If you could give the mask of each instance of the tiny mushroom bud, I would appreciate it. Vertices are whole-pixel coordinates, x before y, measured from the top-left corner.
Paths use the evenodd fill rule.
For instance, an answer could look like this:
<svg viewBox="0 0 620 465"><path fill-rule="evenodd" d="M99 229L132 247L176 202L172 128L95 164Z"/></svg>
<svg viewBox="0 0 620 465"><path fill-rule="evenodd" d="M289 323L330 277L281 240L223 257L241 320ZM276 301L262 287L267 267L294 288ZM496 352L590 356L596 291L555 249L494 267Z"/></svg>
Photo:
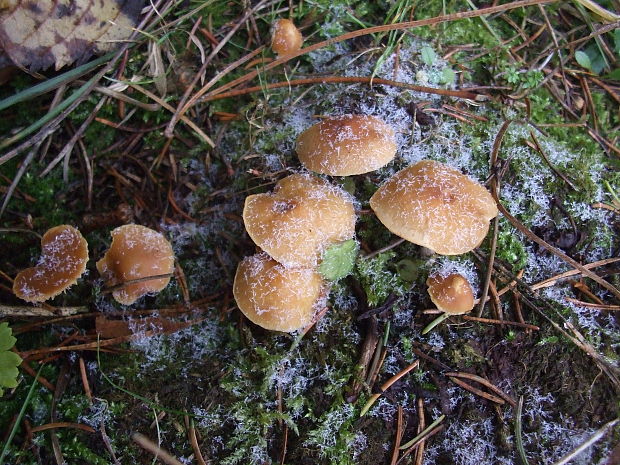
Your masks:
<svg viewBox="0 0 620 465"><path fill-rule="evenodd" d="M245 316L257 325L270 330L291 332L301 329L310 323L325 287L324 282L319 273L311 269L285 267L271 258L265 252L244 259L239 265L235 277L233 288L233 294L238 306Z"/></svg>
<svg viewBox="0 0 620 465"><path fill-rule="evenodd" d="M429 277L426 282L431 300L439 310L454 315L466 313L472 310L474 306L474 298L473 291L469 282L465 277L457 273L453 273L448 275L435 274Z"/></svg>
<svg viewBox="0 0 620 465"><path fill-rule="evenodd" d="M376 170L386 165L394 158L396 151L395 135L393 129L384 122L377 118L365 115L346 115L326 119L308 128L297 138L296 151L302 164L308 169L319 173L337 176L345 176L361 174Z"/></svg>
<svg viewBox="0 0 620 465"><path fill-rule="evenodd" d="M121 286L113 292L113 296L116 301L124 305L131 305L140 297L148 293L157 293L166 287L171 278L167 277L141 280L153 276L172 274L174 267L174 254L170 243L162 234L144 226L133 224L129 224L117 228L112 231L112 244L102 259L95 264L107 287ZM137 282L123 284L133 280L140 280Z"/></svg>
<svg viewBox="0 0 620 465"><path fill-rule="evenodd" d="M17 274L13 284L13 291L17 297L29 302L41 302L53 298L74 284L80 276L84 273L88 259L88 244L77 229L68 225L61 225L49 229L43 236L41 240L42 251L40 259L35 267L28 268Z"/></svg>
<svg viewBox="0 0 620 465"><path fill-rule="evenodd" d="M243 213L243 218L247 232L255 243L277 261L288 267L315 267L325 249L331 245L354 237L356 217L352 199L346 192L310 174L294 174L280 180L275 187L273 193L254 194L246 198Z"/></svg>
<svg viewBox="0 0 620 465"><path fill-rule="evenodd" d="M484 187L453 168L439 162L426 160L398 172L379 188L370 200L370 205L381 222L393 233L411 242L428 248L442 255L455 255L469 252L479 245L487 234L490 220L498 215L498 210L492 197Z"/></svg>
<svg viewBox="0 0 620 465"><path fill-rule="evenodd" d="M302 34L291 20L287 19L279 19L273 24L271 46L273 51L279 56L284 56L300 50L303 40Z"/></svg>

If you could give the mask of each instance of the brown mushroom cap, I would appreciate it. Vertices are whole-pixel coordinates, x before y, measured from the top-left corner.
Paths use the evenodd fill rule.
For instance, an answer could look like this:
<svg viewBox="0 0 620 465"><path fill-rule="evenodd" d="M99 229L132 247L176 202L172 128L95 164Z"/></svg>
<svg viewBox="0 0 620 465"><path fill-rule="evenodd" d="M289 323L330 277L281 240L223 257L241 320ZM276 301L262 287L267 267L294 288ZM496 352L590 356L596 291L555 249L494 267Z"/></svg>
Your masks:
<svg viewBox="0 0 620 465"><path fill-rule="evenodd" d="M102 259L95 264L107 287L115 286L131 280L172 273L174 266L174 254L170 243L161 233L140 225L131 224L118 227L112 231L112 244ZM171 278L165 277L128 284L117 290L113 291L113 296L116 301L124 305L131 305L140 297L146 294L159 292L166 287Z"/></svg>
<svg viewBox="0 0 620 465"><path fill-rule="evenodd" d="M244 224L249 235L255 243L277 261L289 267L305 267L310 268L316 266L323 251L330 245L354 237L356 217L352 200L346 192L314 176L307 174L294 174L280 180L276 185L272 193L255 194L246 198L243 213Z"/></svg>
<svg viewBox="0 0 620 465"><path fill-rule="evenodd" d="M272 31L272 37L271 46L273 51L279 56L283 56L298 51L301 47L303 40L302 34L290 19L279 19L273 24Z"/></svg>
<svg viewBox="0 0 620 465"><path fill-rule="evenodd" d="M484 187L453 168L439 162L426 160L418 163L395 174L384 185L380 187L370 200L370 205L381 222L393 233L413 243L424 246L440 254L451 255L466 253L479 245L487 234L489 221L499 213L492 197Z"/></svg>
<svg viewBox="0 0 620 465"><path fill-rule="evenodd" d="M474 298L473 291L469 282L465 277L457 273L453 273L445 276L438 274L433 275L428 278L426 282L431 300L437 307L440 310L447 313L456 315L466 313L472 310L474 306Z"/></svg>
<svg viewBox="0 0 620 465"><path fill-rule="evenodd" d="M35 267L28 268L18 273L13 284L13 292L19 298L29 302L41 302L53 298L74 284L80 276L84 273L88 259L88 244L77 229L68 225L61 225L49 229L43 236L41 240L42 251L40 259Z"/></svg>
<svg viewBox="0 0 620 465"><path fill-rule="evenodd" d="M320 275L312 269L294 268L287 268L272 259L264 253L244 258L238 266L233 287L233 293L238 306L245 316L257 325L270 330L292 332L307 326L310 322L316 310L316 304L321 296L324 288L324 282Z"/></svg>
<svg viewBox="0 0 620 465"><path fill-rule="evenodd" d="M307 169L320 173L336 176L344 176L361 174L376 170L384 166L394 158L396 151L395 135L393 129L384 122L377 118L365 115L347 115L323 120L306 130L297 138L296 149L300 161Z"/></svg>

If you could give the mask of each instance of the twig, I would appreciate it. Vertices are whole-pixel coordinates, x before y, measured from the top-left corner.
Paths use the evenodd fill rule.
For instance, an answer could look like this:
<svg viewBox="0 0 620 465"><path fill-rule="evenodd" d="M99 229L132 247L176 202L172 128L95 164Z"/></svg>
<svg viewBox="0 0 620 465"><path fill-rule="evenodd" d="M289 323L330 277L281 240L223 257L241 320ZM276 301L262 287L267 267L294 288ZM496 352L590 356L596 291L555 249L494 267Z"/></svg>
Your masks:
<svg viewBox="0 0 620 465"><path fill-rule="evenodd" d="M268 84L261 86L256 86L207 96L200 101L206 102L233 97L266 90L312 84L349 83L363 83L393 86L415 91L445 96L475 100L479 100L485 96L464 90L454 90L423 86L385 79L362 76L323 76L314 78L305 78Z"/></svg>
<svg viewBox="0 0 620 465"><path fill-rule="evenodd" d="M404 431L403 428L403 406L399 404L397 412L397 418L396 433L393 451L392 453L390 465L395 465L397 462L399 450L400 445Z"/></svg>
<svg viewBox="0 0 620 465"><path fill-rule="evenodd" d="M395 383L404 376L412 370L418 367L419 363L419 360L416 360L400 372L393 376L380 387L380 392L372 395L364 406L360 412L360 417L364 416L380 396Z"/></svg>
<svg viewBox="0 0 620 465"><path fill-rule="evenodd" d="M418 434L422 433L426 426L426 420L424 410L424 398L419 396L417 400L418 422L418 426L417 430ZM415 465L422 465L423 461L425 448L426 438L422 438L417 449L415 461Z"/></svg>
<svg viewBox="0 0 620 465"><path fill-rule="evenodd" d="M471 380L479 383L483 385L501 397L513 407L517 406L516 405L516 401L511 397L486 379L474 374L463 372L450 372L445 374L446 376L459 378L463 378Z"/></svg>
<svg viewBox="0 0 620 465"><path fill-rule="evenodd" d="M497 320L486 318L476 317L468 315L463 315L462 318L466 320L492 324L505 325L514 326L532 330L537 330L541 329L537 326L530 324L518 322L509 321L505 320Z"/></svg>
<svg viewBox="0 0 620 465"><path fill-rule="evenodd" d="M543 288L554 286L560 279L568 278L568 277L580 275L581 271L575 269L554 276L546 279L537 283L530 285L531 290L537 290ZM620 261L620 257L615 257L601 260L584 265L582 266L588 270L590 269L599 267L614 263Z"/></svg>
<svg viewBox="0 0 620 465"><path fill-rule="evenodd" d="M402 450L410 448L414 446L418 443L426 436L445 419L445 415L442 415L432 422L432 423L416 436L412 439L406 443L400 446L401 451Z"/></svg>
<svg viewBox="0 0 620 465"><path fill-rule="evenodd" d="M557 461L552 465L563 465L567 463L598 441L612 428L616 425L620 419L618 418L607 423L594 433L590 438Z"/></svg>
<svg viewBox="0 0 620 465"><path fill-rule="evenodd" d="M133 441L146 450L150 452L155 455L155 459L157 459L169 465L183 465L182 463L169 453L163 449L158 445L143 435L139 433L133 433L131 437Z"/></svg>
<svg viewBox="0 0 620 465"><path fill-rule="evenodd" d="M30 306L16 306L0 305L0 317L5 317L9 316L18 317L41 317L64 316L86 313L89 311L88 307L83 306L77 307L59 307L53 310L50 310L38 307Z"/></svg>
<svg viewBox="0 0 620 465"><path fill-rule="evenodd" d="M453 376L449 376L449 379L456 384L474 394L501 405L502 405L506 402L501 398L485 392L468 384L464 382L460 379Z"/></svg>

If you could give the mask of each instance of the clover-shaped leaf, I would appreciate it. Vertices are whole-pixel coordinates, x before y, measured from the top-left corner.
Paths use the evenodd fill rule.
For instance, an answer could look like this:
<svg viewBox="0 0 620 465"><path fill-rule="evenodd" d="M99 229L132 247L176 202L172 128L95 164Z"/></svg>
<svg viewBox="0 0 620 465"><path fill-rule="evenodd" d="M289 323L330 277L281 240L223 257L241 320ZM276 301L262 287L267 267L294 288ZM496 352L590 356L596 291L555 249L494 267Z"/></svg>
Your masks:
<svg viewBox="0 0 620 465"><path fill-rule="evenodd" d="M12 388L17 386L17 380L18 372L17 367L21 364L22 360L18 355L9 350L14 346L16 339L12 334L12 330L8 325L8 323L0 323L0 396L3 396L3 388Z"/></svg>
<svg viewBox="0 0 620 465"><path fill-rule="evenodd" d="M358 244L355 240L351 239L330 247L324 252L322 262L319 268L319 272L328 280L335 281L347 276L352 271L359 248Z"/></svg>

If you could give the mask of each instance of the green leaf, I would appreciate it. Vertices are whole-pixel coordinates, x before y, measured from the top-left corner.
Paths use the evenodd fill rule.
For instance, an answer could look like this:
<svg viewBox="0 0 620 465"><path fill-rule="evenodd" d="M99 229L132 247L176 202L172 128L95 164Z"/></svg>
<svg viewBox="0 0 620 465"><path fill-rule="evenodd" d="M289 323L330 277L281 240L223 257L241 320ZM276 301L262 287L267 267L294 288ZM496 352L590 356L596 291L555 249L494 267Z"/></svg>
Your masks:
<svg viewBox="0 0 620 465"><path fill-rule="evenodd" d="M421 49L421 56L422 60L425 64L430 66L431 65L436 61L437 57L436 53L435 52L431 47L427 46L426 46Z"/></svg>
<svg viewBox="0 0 620 465"><path fill-rule="evenodd" d="M22 363L22 359L16 354L9 350L14 346L16 339L12 334L12 329L7 325L9 324L5 322L0 324L0 396L2 396L4 392L2 388L5 387L12 388L17 386L17 377L19 373L17 367Z"/></svg>
<svg viewBox="0 0 620 465"><path fill-rule="evenodd" d="M450 68L445 68L442 72L441 78L441 82L444 84L452 84L454 81L456 77L456 73Z"/></svg>
<svg viewBox="0 0 620 465"><path fill-rule="evenodd" d="M589 55L582 51L577 51L575 54L575 58L579 65L591 71L592 69L592 65Z"/></svg>
<svg viewBox="0 0 620 465"><path fill-rule="evenodd" d="M358 252L359 246L355 240L351 239L344 242L332 246L324 252L322 262L319 267L319 271L327 280L334 281L338 280L350 274L354 266Z"/></svg>
<svg viewBox="0 0 620 465"><path fill-rule="evenodd" d="M12 334L12 329L9 327L7 322L5 322L0 324L0 351L6 351L10 349L15 345L16 339Z"/></svg>
<svg viewBox="0 0 620 465"><path fill-rule="evenodd" d="M620 68L616 68L606 75L605 76L606 79L612 79L610 80L620 81Z"/></svg>

